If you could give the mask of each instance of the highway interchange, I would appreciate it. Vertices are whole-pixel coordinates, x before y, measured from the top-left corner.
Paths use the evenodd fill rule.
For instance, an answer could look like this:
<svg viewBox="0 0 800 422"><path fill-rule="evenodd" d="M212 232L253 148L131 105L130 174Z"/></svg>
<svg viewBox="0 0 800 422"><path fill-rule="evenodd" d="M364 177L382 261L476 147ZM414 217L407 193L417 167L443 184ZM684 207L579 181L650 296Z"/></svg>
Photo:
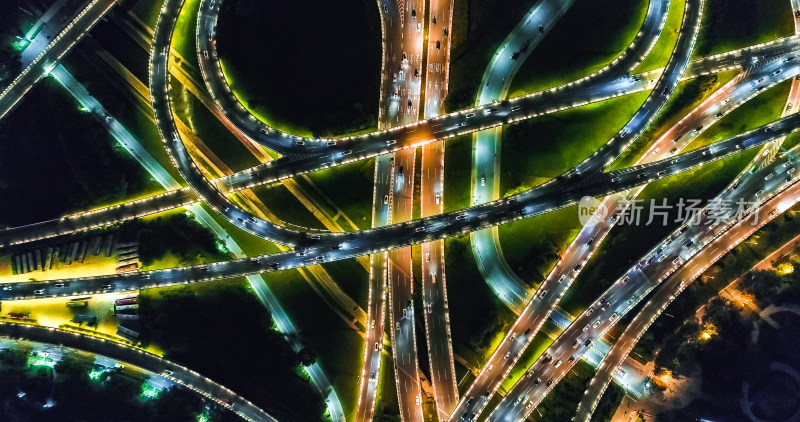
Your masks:
<svg viewBox="0 0 800 422"><path fill-rule="evenodd" d="M216 181L209 181L193 162L177 131L167 92L167 73L171 38L183 1L165 0L154 35L150 67L151 98L157 126L175 166L190 186L126 205L0 232L0 247L83 230L202 201L233 224L256 236L294 248L284 253L135 274L19 283L0 293L0 300L7 300L113 292L250 275L370 255L370 289L364 365L356 420L371 420L385 335L389 331L402 420L423 420L414 316L424 315L429 347L428 356L436 375L432 381L439 419L475 419L596 247L617 221L614 217L585 226L540 289L548 297L527 290L506 266L492 227L573 205L586 196L605 197L606 209L615 216L616 199L636 196L647 184L762 145L754 165L757 171L745 173L721 195L766 203L764 222L795 202L794 153L776 154L783 136L800 129L800 117L789 112L779 121L684 154L679 151L711 124L761 91L800 73L795 38L691 64L689 60L702 14L703 1L688 0L677 44L665 69L649 77L629 75L652 47L661 32L670 2L652 0L641 30L629 48L605 68L573 84L504 101L513 74L527 54L511 58L508 51L532 50L546 31L537 22L554 22L572 3L542 1L535 6L501 48L482 81L485 85L476 108L440 116L442 99L446 94L449 41L432 35L424 58L424 34L451 25L452 1L420 2L380 2L384 45L379 131L368 135L330 139L310 139L282 133L258 121L235 99L220 69L214 39L220 2L203 2L198 18L197 51L205 84L220 110L247 136L284 156L280 159ZM652 290L657 292L624 334L626 350L613 349L598 373L604 387L648 324L699 270L688 262L711 263L754 230L751 226L714 224L705 220L700 225L677 230L607 290L597 304L575 319L495 409L485 417L489 420L518 420L526 416L589 347ZM646 101L619 133L586 160L556 179L512 197L496 198L500 125L645 89L652 90ZM345 233L301 232L266 221L234 204L225 193L375 156L376 160L372 229ZM520 316L460 402L455 384L445 288L443 238L471 232L484 276L501 299ZM748 69L685 117L654 144L633 168L604 171L650 124L687 73L697 74L735 67ZM442 213L443 143L434 141L477 132L472 183L475 193L472 207L448 213ZM411 247L423 243L423 306L427 308L414 313ZM422 219L411 220L415 146L422 146ZM51 72L32 68L30 78ZM389 313L389 327L383 328L384 311ZM25 92L15 94L9 109ZM754 56L762 63L750 68Z"/></svg>

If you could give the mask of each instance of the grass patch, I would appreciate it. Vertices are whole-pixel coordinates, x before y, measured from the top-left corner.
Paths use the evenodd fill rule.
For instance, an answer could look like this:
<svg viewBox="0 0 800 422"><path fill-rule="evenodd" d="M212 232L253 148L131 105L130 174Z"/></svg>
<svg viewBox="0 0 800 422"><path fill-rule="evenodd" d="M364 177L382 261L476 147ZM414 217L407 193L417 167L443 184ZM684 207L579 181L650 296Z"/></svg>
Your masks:
<svg viewBox="0 0 800 422"><path fill-rule="evenodd" d="M157 22L160 13L161 1L145 0L138 0L128 9L147 24L150 28L154 28Z"/></svg>
<svg viewBox="0 0 800 422"><path fill-rule="evenodd" d="M297 182L302 185L309 194L320 199L318 203L325 208L329 215L335 216L340 210L361 229L369 228L372 215L372 205L374 170L375 164L374 157L345 165L318 171L307 175L322 195L318 194L314 188L303 178L296 178ZM338 219L340 226L346 230L350 230L350 226L342 219Z"/></svg>
<svg viewBox="0 0 800 422"><path fill-rule="evenodd" d="M281 220L286 223L306 228L321 230L327 230L323 224L285 187L282 185L262 185L251 189L255 194L263 203L267 208Z"/></svg>
<svg viewBox="0 0 800 422"><path fill-rule="evenodd" d="M472 366L481 367L493 350L492 344L496 342L496 337L505 333L516 318L495 296L478 271L471 249L467 235L445 239L448 292L451 329L454 352L462 357Z"/></svg>
<svg viewBox="0 0 800 422"><path fill-rule="evenodd" d="M381 69L381 29L376 2L366 0L347 0L335 2L318 2L307 0L288 2L271 2L240 0L231 0L223 2L218 27L218 50L225 64L224 69L234 91L244 104L270 125L293 133L327 136L376 127ZM252 54L251 50L241 46L257 41L259 50L270 54Z"/></svg>
<svg viewBox="0 0 800 422"><path fill-rule="evenodd" d="M455 2L452 36L452 43L448 95L445 101L445 109L449 112L469 107L474 104L482 77L493 56L503 41L535 3L535 0L521 0L510 2L499 0L467 0L463 2Z"/></svg>
<svg viewBox="0 0 800 422"><path fill-rule="evenodd" d="M642 104L648 93L642 92L544 116L510 125L502 132L502 154L500 187L501 197L522 191L557 176L585 159L617 133Z"/></svg>
<svg viewBox="0 0 800 422"><path fill-rule="evenodd" d="M368 305L369 274L365 268L355 259L347 259L338 261L329 262L322 265L329 274L336 282L338 286L360 306L366 310Z"/></svg>
<svg viewBox="0 0 800 422"><path fill-rule="evenodd" d="M500 226L499 231L500 245L504 256L512 270L530 286L538 285L544 278L559 258L560 253L578 233L581 227L578 218L577 205Z"/></svg>
<svg viewBox="0 0 800 422"><path fill-rule="evenodd" d="M794 16L789 3L782 0L716 0L706 3L700 32L694 53L694 57L702 57L772 40L777 38L794 34Z"/></svg>
<svg viewBox="0 0 800 422"><path fill-rule="evenodd" d="M582 397L585 390L594 373L594 369L588 364L580 360L570 371L552 390L540 403L536 409L528 418L529 421L569 422L575 414L575 410L574 405L565 406L564 403L578 403Z"/></svg>
<svg viewBox="0 0 800 422"><path fill-rule="evenodd" d="M702 147L714 142L728 138L773 121L779 118L784 107L791 85L792 80L787 80L763 92L724 117L699 136L688 146L687 150Z"/></svg>
<svg viewBox="0 0 800 422"><path fill-rule="evenodd" d="M209 149L227 166L234 172L244 170L260 163L246 148L206 107L175 78L172 78L170 84L170 95L174 112Z"/></svg>
<svg viewBox="0 0 800 422"><path fill-rule="evenodd" d="M79 110L79 106L60 85L51 78L47 78L31 89L24 100L0 123L0 196L13 201L13 206L0 207L0 225L15 226L55 218L69 212L77 211L99 202L115 202L131 196L161 192L160 186L150 180L149 176L132 156L128 154L93 116Z"/></svg>
<svg viewBox="0 0 800 422"><path fill-rule="evenodd" d="M555 341L542 331L537 332L532 341L528 346L523 354L513 367L511 371L503 381L501 388L508 392L526 372L545 350Z"/></svg>
<svg viewBox="0 0 800 422"><path fill-rule="evenodd" d="M685 5L685 0L671 0L669 9L665 25L658 39L652 49L647 56L632 73L637 73L665 67L669 60L676 45L679 32L682 23Z"/></svg>
<svg viewBox="0 0 800 422"><path fill-rule="evenodd" d="M165 289L150 289L140 292L139 305L143 341L158 344L166 351L169 358L195 369L262 406L274 416L286 420L322 420L324 402L306 379L296 373L295 368L299 363L298 358L282 335L272 328L273 322L268 311L243 284L243 278L234 281L205 286L202 294L187 286Z"/></svg>
<svg viewBox="0 0 800 422"><path fill-rule="evenodd" d="M303 343L318 356L317 360L333 386L342 403L346 419L352 420L357 402L359 380L364 344L363 339L324 303L297 271L283 271L264 275L265 280L300 332Z"/></svg>
<svg viewBox="0 0 800 422"><path fill-rule="evenodd" d="M471 202L470 197L470 188L473 140L472 135L463 135L446 141L445 153L443 199L444 212L449 212L469 207Z"/></svg>
<svg viewBox="0 0 800 422"><path fill-rule="evenodd" d="M509 98L564 84L590 74L608 64L628 46L636 35L643 22L647 7L647 0L580 0L575 2L525 61L514 78L509 90Z"/></svg>

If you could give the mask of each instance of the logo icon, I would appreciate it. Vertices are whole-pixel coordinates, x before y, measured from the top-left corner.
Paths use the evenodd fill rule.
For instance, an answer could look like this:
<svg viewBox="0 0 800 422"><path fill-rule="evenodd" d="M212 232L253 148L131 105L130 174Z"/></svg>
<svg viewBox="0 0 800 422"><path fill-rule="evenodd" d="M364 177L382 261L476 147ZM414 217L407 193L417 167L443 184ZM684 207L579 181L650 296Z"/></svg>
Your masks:
<svg viewBox="0 0 800 422"><path fill-rule="evenodd" d="M578 207L578 219L582 226L592 226L606 218L607 209L602 204L602 202L595 198L590 196L583 196L579 202Z"/></svg>

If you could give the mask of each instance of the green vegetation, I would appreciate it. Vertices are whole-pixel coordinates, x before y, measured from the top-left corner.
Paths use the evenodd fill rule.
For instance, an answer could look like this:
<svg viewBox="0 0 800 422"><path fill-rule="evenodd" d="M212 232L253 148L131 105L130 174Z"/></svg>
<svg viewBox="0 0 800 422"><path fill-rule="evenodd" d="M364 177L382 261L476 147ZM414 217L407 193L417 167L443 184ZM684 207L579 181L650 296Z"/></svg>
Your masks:
<svg viewBox="0 0 800 422"><path fill-rule="evenodd" d="M577 280L576 287L568 290L560 304L568 313L580 313L635 261L627 251L634 250L648 250L676 228L677 208L672 207L666 227L658 220L649 225L645 225L649 218L649 204L652 199L660 204L665 198L668 204L675 205L680 198L709 200L721 191L753 158L758 151L753 150L671 177L649 184L639 197L643 200L640 225L616 226L598 248L594 256L586 266ZM689 147L706 145L711 142L726 138L773 120L781 113L789 86L784 83L759 95L719 121L695 140Z"/></svg>
<svg viewBox="0 0 800 422"><path fill-rule="evenodd" d="M356 259L348 259L346 260L335 261L323 264L324 268L335 281L338 286L359 305L366 310L368 305L369 273Z"/></svg>
<svg viewBox="0 0 800 422"><path fill-rule="evenodd" d="M739 71L729 71L717 74L705 75L680 83L668 101L664 108L649 127L631 145L611 166L615 169L632 166L646 151L648 146L654 142L702 102L736 75Z"/></svg>
<svg viewBox="0 0 800 422"><path fill-rule="evenodd" d="M11 419L45 421L74 420L78 414L81 421L98 422L118 419L123 415L126 420L141 420L170 422L195 420L196 415L204 412L215 421L230 422L240 420L237 416L208 401L189 390L176 386L164 391L154 400L143 399L140 395L141 387L147 378L147 374L131 370L115 370L105 373L98 379L90 379L89 374L93 367L92 356L68 352L55 366L54 370L44 366L26 366L31 350L26 344L13 348L0 351L0 399L4 404L3 414ZM50 400L55 404L43 411L42 405ZM17 396L24 391L24 397Z"/></svg>
<svg viewBox="0 0 800 422"><path fill-rule="evenodd" d="M138 0L133 4L131 5L130 10L151 28L155 27L159 15L162 2L155 0Z"/></svg>
<svg viewBox="0 0 800 422"><path fill-rule="evenodd" d="M652 49L647 56L632 73L638 73L660 68L666 66L676 44L684 13L685 4L685 0L671 0L669 9L665 25L658 39Z"/></svg>
<svg viewBox="0 0 800 422"><path fill-rule="evenodd" d="M28 21L33 19L24 13L22 6L26 4L23 0L11 0L4 3L4 12L0 17L0 91L6 88L21 71L20 52L26 42L16 37L25 35L25 31L30 24Z"/></svg>
<svg viewBox="0 0 800 422"><path fill-rule="evenodd" d="M208 108L182 85L176 78L172 78L170 84L170 96L175 115L184 122L199 140L204 144L229 168L234 172L244 170L260 163L234 135L230 132ZM219 165L218 161L213 163Z"/></svg>
<svg viewBox="0 0 800 422"><path fill-rule="evenodd" d="M501 248L510 268L530 286L538 285L544 278L558 260L563 248L576 236L580 229L577 207L573 206L541 215L521 220L498 227Z"/></svg>
<svg viewBox="0 0 800 422"><path fill-rule="evenodd" d="M218 26L218 49L223 62L226 76L242 103L263 120L274 127L300 135L307 134L326 136L347 133L376 127L381 67L381 30L376 2L366 0L349 0L334 2L314 2L309 0L278 2L232 0L223 2ZM258 49L270 54L252 54L252 50L241 46L258 44Z"/></svg>
<svg viewBox="0 0 800 422"><path fill-rule="evenodd" d="M779 312L770 316L775 325L766 324L751 312L744 313L739 305L717 297L706 305L702 319L690 321L666 341L656 360L658 373L668 374L657 378L654 386L664 388L658 381L664 378L699 374L694 370L699 369L702 374L700 397L685 407L667 412L658 416L658 420L673 421L695 420L699 418L710 420L748 420L742 409L747 409L760 420L789 420L797 410L797 397L798 385L795 378L797 369L796 350L800 345L795 334L800 327L800 318L792 312ZM789 290L782 297L795 307L798 302L797 278L791 276L786 279ZM731 406L725 404L742 401L742 406ZM662 364L671 369L661 373ZM758 336L753 335L756 323Z"/></svg>
<svg viewBox="0 0 800 422"><path fill-rule="evenodd" d="M591 422L610 422L614 414L625 396L625 389L613 382L608 385L608 386L596 408L592 415Z"/></svg>
<svg viewBox="0 0 800 422"><path fill-rule="evenodd" d="M139 242L139 259L145 267L150 266L156 261L170 254L177 257L181 265L191 265L219 261L228 257L212 233L186 213L172 213L165 217L159 216L151 219L143 220L137 219L123 223L119 228L120 236L124 238L135 239Z"/></svg>
<svg viewBox="0 0 800 422"><path fill-rule="evenodd" d="M283 185L278 184L276 185L263 185L253 188L252 190L268 209L283 222L300 227L321 230L326 230L325 226Z"/></svg>
<svg viewBox="0 0 800 422"><path fill-rule="evenodd" d="M153 121L153 114L149 104L149 98L143 98L127 84L120 80L117 74L104 65L100 66L91 66L86 61L86 57L91 58L93 53L88 53L82 56L68 55L62 63L71 73L107 111L139 141L143 146L174 179L182 181L181 177L171 161ZM77 47L79 52L84 44L80 43ZM147 80L139 82L146 84Z"/></svg>
<svg viewBox="0 0 800 422"><path fill-rule="evenodd" d="M467 235L445 239L447 281L447 293L449 301L450 320L454 352L468 361L471 365L480 367L493 350L492 346L497 336L505 333L516 318L496 297L484 280L477 269L469 242Z"/></svg>
<svg viewBox="0 0 800 422"><path fill-rule="evenodd" d="M312 173L306 176L314 185L312 186L304 176L295 179L299 184L310 196L323 199L317 202L332 216L336 216L340 210L361 229L370 228L372 214L373 185L375 166L374 158L365 160ZM351 226L341 217L336 221L344 230L351 230Z"/></svg>
<svg viewBox="0 0 800 422"><path fill-rule="evenodd" d="M779 118L784 107L790 90L791 80L787 80L761 93L726 116L700 135L690 144L688 149L698 148L719 140L728 138L773 121Z"/></svg>
<svg viewBox="0 0 800 422"><path fill-rule="evenodd" d="M741 243L714 265L671 304L665 311L675 318L658 318L635 346L633 356L639 355L643 361L651 361L663 344L663 340L675 332L686 319L692 317L697 309L719 294L720 290L734 280L740 277L776 249L800 233L800 221L795 211L788 211L783 215L778 217L757 232L746 242ZM745 277L748 286L760 286L767 287L775 285L772 280L764 278L749 279ZM759 293L758 287L748 287L765 305L773 300L769 294ZM793 266L794 258L777 260L773 265L788 264Z"/></svg>
<svg viewBox="0 0 800 422"><path fill-rule="evenodd" d="M522 191L559 175L566 169L573 167L589 156L619 131L640 106L648 94L638 93L544 116L510 125L503 130L500 187L501 197Z"/></svg>
<svg viewBox="0 0 800 422"><path fill-rule="evenodd" d="M298 357L280 333L274 330L271 316L264 306L242 286L242 280L215 284L213 289L208 287L202 296L188 286L142 291L139 297L139 311L143 328L142 340L156 344L166 351L167 357L195 370L228 387L257 404L281 420L321 420L324 406L322 399L307 380L297 375L294 369L299 363Z"/></svg>
<svg viewBox="0 0 800 422"><path fill-rule="evenodd" d="M471 171L472 159L473 135L463 135L446 141L444 172L443 200L444 212L449 212L468 207L471 201Z"/></svg>
<svg viewBox="0 0 800 422"><path fill-rule="evenodd" d="M454 2L454 16L452 32L453 47L451 53L448 96L445 101L445 110L452 111L466 108L474 104L483 75L492 57L503 41L530 9L536 0L520 0L511 2L500 0L468 0Z"/></svg>
<svg viewBox="0 0 800 422"><path fill-rule="evenodd" d="M509 89L509 97L514 97L571 82L600 69L608 64L624 50L632 41L642 25L647 8L647 0L580 0L575 2L525 61L520 68Z"/></svg>
<svg viewBox="0 0 800 422"><path fill-rule="evenodd" d="M554 340L541 330L539 330L523 354L514 366L512 370L503 381L501 386L505 391L509 391L534 363L547 349L553 342Z"/></svg>
<svg viewBox="0 0 800 422"><path fill-rule="evenodd" d="M299 331L303 344L314 352L318 357L317 361L333 386L342 404L346 418L352 420L356 409L361 363L364 351L364 342L357 332L348 325L343 318L329 307L300 275L297 271L282 271L264 275L264 279Z"/></svg>
<svg viewBox="0 0 800 422"><path fill-rule="evenodd" d="M790 3L784 0L718 0L710 2L706 2L701 29L694 53L695 58L727 51L759 43L773 40L777 38L794 34L793 22L794 18Z"/></svg>
<svg viewBox="0 0 800 422"><path fill-rule="evenodd" d="M568 374L559 381L552 390L540 403L537 407L538 411L531 414L528 419L532 421L563 422L570 422L575 413L575 409L573 405L565 406L564 403L578 403L581 399L588 383L594 374L594 368L586 362L579 361Z"/></svg>
<svg viewBox="0 0 800 422"><path fill-rule="evenodd" d="M0 207L0 225L14 226L46 220L99 203L116 201L138 195L157 192L161 189L154 183L150 183L147 175L139 165L108 133L103 126L91 116L79 110L79 106L53 79L46 79L33 88L19 105L0 122L0 196L14 201L14 206Z"/></svg>

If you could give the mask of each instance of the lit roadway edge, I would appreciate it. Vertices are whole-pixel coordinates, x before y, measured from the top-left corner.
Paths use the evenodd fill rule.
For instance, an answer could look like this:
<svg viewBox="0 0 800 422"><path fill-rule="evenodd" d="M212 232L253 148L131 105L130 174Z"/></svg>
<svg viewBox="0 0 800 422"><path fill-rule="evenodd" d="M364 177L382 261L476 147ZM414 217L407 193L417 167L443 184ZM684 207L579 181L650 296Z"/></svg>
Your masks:
<svg viewBox="0 0 800 422"><path fill-rule="evenodd" d="M604 219L593 224L585 226L572 242L560 260L541 285L536 300L530 303L486 364L492 366L494 372L490 375L482 373L465 396L480 397L484 391L491 391L490 386L499 385L498 378L502 380L519 358L554 306L576 277L599 243L615 224L615 219ZM666 158L687 146L689 142L701 133L697 128L708 127L721 117L761 92L763 88L768 88L787 78L793 77L798 71L797 65L783 68L787 63L786 59L777 58L743 77L744 73L719 90L677 123L654 143L650 146L637 164L641 164ZM636 197L644 185L624 194L617 194L604 199L602 206L608 216L617 212L617 200ZM521 338L527 327L532 330L527 338ZM514 358L504 359L508 352Z"/></svg>
<svg viewBox="0 0 800 422"><path fill-rule="evenodd" d="M577 318L547 350L550 360L543 355L530 368L528 374L515 385L487 420L494 421L518 420L528 414L552 388L550 380L555 384L574 366L574 359L566 359L571 355L577 357L584 353L597 338L601 337L623 316L654 288L713 241L723 235L735 222L736 206L732 205L730 210L711 215L699 214L699 224L692 226L685 225L672 233L665 242L652 248L641 261L627 271L611 286L604 293L598 301ZM791 152L755 173L754 177L742 181L740 186L726 189L719 197L732 200L733 205L739 199L750 201L747 213L762 211L755 202L774 196L792 184L793 161L799 148L793 148ZM786 207L782 205L775 209L769 209L768 212L784 211ZM607 303L601 307L602 299L606 299ZM718 219L727 223L719 224Z"/></svg>
<svg viewBox="0 0 800 422"><path fill-rule="evenodd" d="M579 421L588 421L602 394L615 376L625 379L625 374L615 374L617 368L625 359L643 334L656 319L685 287L728 252L764 225L779 215L775 210L782 211L797 203L800 198L800 184L796 183L760 207L757 225L752 225L749 220L737 225L708 245L698 254L662 283L620 336L601 364L590 383L578 409L579 413L572 420Z"/></svg>
<svg viewBox="0 0 800 422"><path fill-rule="evenodd" d="M547 317L560 296L553 292L546 301L542 292L539 301L532 302L526 307L529 292L516 277L500 277L503 284L500 296L518 313L523 313L517 320L530 328L524 333L510 331L501 345L493 354L450 419L472 419L483 410L503 380ZM698 5L686 4L678 39L663 73L648 97L629 121L620 130L614 138L566 174L590 172L607 165L631 144L650 123L667 101L688 64L698 29L702 9ZM644 24L643 33L655 26L658 30L632 44L631 48L643 48L645 52L649 50L657 38L662 24L668 10L669 1L651 2ZM646 53L626 55L629 67L620 66L624 72L635 66ZM490 258L502 261L497 248ZM483 240L494 244L494 236Z"/></svg>
<svg viewBox="0 0 800 422"><path fill-rule="evenodd" d="M12 82L0 95L0 120L4 117L33 86L53 69L59 61L116 3L116 0L93 0L68 26L50 42L47 46Z"/></svg>
<svg viewBox="0 0 800 422"><path fill-rule="evenodd" d="M199 201L197 196L189 187L125 203L56 219L8 229L0 230L0 247L18 244L104 226L117 222L154 213ZM688 72L694 75L709 73L740 66L753 60L789 52L800 44L800 37L793 37L705 58L691 63ZM263 164L213 181L221 188L229 192L292 177L291 163L279 160L280 164L271 168ZM547 113L587 104L594 101L585 100L591 93L585 92L578 98L581 102L573 103L567 99L555 104L548 104L544 100L536 109ZM639 81L630 86L623 88L619 95L637 92L650 87L649 78L660 73L656 70L636 77ZM479 129L468 118L464 133L472 132ZM407 142L402 138L397 140L400 147L405 147L416 139L415 137ZM310 169L301 172L306 173L316 170L313 166L306 166ZM532 96L545 95L552 90L530 95ZM748 58L742 57L744 51L748 53ZM534 117L540 114L533 114L522 118ZM597 97L596 102L604 99Z"/></svg>
<svg viewBox="0 0 800 422"><path fill-rule="evenodd" d="M109 357L138 367L180 384L229 409L248 421L278 421L252 403L234 393L234 392L194 371L146 351L120 343L97 338L72 331L49 327L0 322L0 336L15 339L23 339L75 349Z"/></svg>
<svg viewBox="0 0 800 422"><path fill-rule="evenodd" d="M227 261L211 264L152 271L133 275L114 274L101 276L36 282L14 283L12 290L0 290L0 301L41 297L55 297L115 291L127 291L175 284L214 280L309 265L318 262L318 255L324 261L340 260L451 236L544 213L576 203L583 196L602 196L629 189L700 166L705 163L726 157L800 130L800 114L794 114L748 132L672 158L654 163L606 173L595 173L568 186L563 183L549 182L537 189L501 200L425 219L370 230L325 236L312 248L307 249L305 257L291 252ZM55 287L59 282L68 283L66 287ZM465 214L463 220L455 218ZM33 294L41 288L41 294Z"/></svg>
<svg viewBox="0 0 800 422"><path fill-rule="evenodd" d="M622 361L626 358L641 336L674 298L687 285L731 249L779 214L770 210L788 209L798 198L793 186L771 200L761 208L758 227L750 225L751 230L738 224L687 262L656 291L650 300L635 317L609 351L599 367L577 407L573 421L589 420L604 392L615 375L619 382L626 383L626 375L616 370ZM750 173L750 169L760 167L770 162L782 143L783 139L778 139L763 148L763 153L759 153L756 157L728 187L729 190L738 180L757 177ZM782 112L783 116L794 113L800 99L800 80L793 78L786 106ZM800 0L791 0L790 7L795 26L795 34L800 33L800 22L794 15L794 11L800 8ZM717 251L718 245L726 247L721 252ZM701 265L700 269L696 270L697 265ZM683 281L675 282L681 277ZM786 201L780 200L788 196ZM738 238L731 240L734 235Z"/></svg>
<svg viewBox="0 0 800 422"><path fill-rule="evenodd" d="M63 66L57 65L50 74L81 104L96 115L109 131L161 185L168 189L175 189L181 186L118 121L109 115L99 102L90 95L67 71ZM254 275L247 275L247 279L258 298L270 311L280 332L285 335L293 349L297 352L303 348L296 328L262 278ZM325 398L332 420L345 420L339 398L317 362L306 368L312 382ZM245 257L244 253L239 246L204 208L196 204L186 206L199 222L209 228L236 257Z"/></svg>
<svg viewBox="0 0 800 422"><path fill-rule="evenodd" d="M487 104L504 98L516 72L544 36L572 3L568 1L561 4L561 9L556 9L557 4L538 3L519 23L501 45L484 74L478 94L478 104ZM500 248L497 229L473 232L470 239L479 270L496 295L515 313L520 315L532 293L508 266ZM648 10L640 29L633 41L619 56L601 69L581 79L584 83L601 78L605 81L613 81L616 89L627 87L644 77L630 79L623 77L638 64L658 39L667 15L669 1L655 1L650 1ZM476 133L474 137L472 180L472 203L480 203L498 198L499 180L495 175L499 172L500 154L500 127ZM539 16L544 13L558 14L554 16ZM510 58L512 54L518 55L515 59Z"/></svg>

